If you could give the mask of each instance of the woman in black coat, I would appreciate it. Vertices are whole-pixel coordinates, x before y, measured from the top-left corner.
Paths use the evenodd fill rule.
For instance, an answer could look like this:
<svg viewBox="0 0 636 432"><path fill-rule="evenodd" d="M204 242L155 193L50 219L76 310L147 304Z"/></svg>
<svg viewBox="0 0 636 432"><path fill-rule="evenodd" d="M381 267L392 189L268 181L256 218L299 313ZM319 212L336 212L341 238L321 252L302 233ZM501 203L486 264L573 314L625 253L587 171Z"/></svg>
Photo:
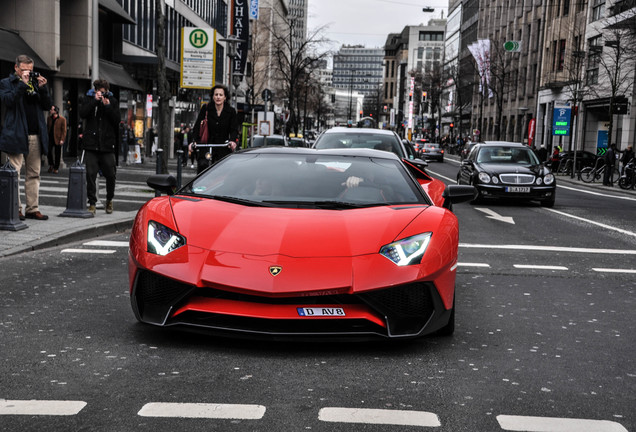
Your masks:
<svg viewBox="0 0 636 432"><path fill-rule="evenodd" d="M222 144L229 141L228 145L223 147L213 147L210 161L206 158L206 154L211 150L205 147L197 149L197 173L201 172L211 164L216 162L235 150L237 146L239 125L236 111L231 107L227 101L229 91L224 85L215 85L211 91L213 103L208 103L202 107L194 126L193 135L195 138L195 143L202 144ZM207 122L208 136L207 143L200 143L201 122L207 117Z"/></svg>

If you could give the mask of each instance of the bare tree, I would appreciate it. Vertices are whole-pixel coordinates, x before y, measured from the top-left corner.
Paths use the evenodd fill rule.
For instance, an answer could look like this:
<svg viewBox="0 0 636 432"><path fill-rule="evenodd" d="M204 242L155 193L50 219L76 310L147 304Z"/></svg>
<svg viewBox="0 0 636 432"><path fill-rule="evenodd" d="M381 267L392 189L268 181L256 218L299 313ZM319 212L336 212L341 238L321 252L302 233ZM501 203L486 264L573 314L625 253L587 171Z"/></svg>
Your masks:
<svg viewBox="0 0 636 432"><path fill-rule="evenodd" d="M280 16L276 22L280 23L278 28L270 29L274 47L274 66L282 79L284 92L289 103L290 117L287 127L288 131L292 130L297 134L299 129L300 121L300 100L303 83L310 71L318 66L321 60L327 56L328 52L318 53L317 48L328 41L321 36L323 28L312 31L303 39L299 39L295 34L295 29L298 24L293 18L286 16Z"/></svg>

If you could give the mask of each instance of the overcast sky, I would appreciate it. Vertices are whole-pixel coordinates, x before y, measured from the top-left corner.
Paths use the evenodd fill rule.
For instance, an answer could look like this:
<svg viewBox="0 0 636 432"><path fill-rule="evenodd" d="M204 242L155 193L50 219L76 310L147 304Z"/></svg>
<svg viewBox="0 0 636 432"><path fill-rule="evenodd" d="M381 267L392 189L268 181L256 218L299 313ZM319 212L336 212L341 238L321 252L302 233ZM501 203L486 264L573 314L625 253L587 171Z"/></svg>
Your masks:
<svg viewBox="0 0 636 432"><path fill-rule="evenodd" d="M413 25L426 24L430 18L440 18L442 10L446 19L448 0L382 0L308 0L308 30L309 34L320 27L327 26L324 36L336 42L328 48L336 49L345 44L359 44L370 48L384 46L388 33L400 33L406 25ZM424 6L429 6L435 8L434 13L425 13L421 11Z"/></svg>

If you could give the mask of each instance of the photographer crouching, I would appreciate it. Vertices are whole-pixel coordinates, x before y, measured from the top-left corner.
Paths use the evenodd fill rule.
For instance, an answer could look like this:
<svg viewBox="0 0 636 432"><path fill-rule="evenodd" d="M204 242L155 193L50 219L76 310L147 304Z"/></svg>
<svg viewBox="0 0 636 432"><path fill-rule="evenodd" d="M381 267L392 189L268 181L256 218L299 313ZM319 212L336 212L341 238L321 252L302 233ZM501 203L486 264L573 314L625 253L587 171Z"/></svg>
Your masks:
<svg viewBox="0 0 636 432"><path fill-rule="evenodd" d="M18 194L19 217L22 221L26 218L40 220L47 220L48 216L42 214L39 210L39 198L41 159L41 154L48 154L48 136L46 123L43 112L51 108L51 100L47 86L47 79L33 70L34 64L33 60L24 54L16 57L15 72L8 77L0 81L0 100L6 108L4 123L0 137L0 151L6 153L9 161L18 173L18 182L22 165L26 165L25 187L26 203L25 214L22 213L20 194Z"/></svg>
<svg viewBox="0 0 636 432"><path fill-rule="evenodd" d="M96 210L96 181L97 175L100 170L106 179L106 200L105 211L110 215L113 211L113 202L116 180L116 168L119 146L118 142L120 117L118 102L109 90L109 83L105 80L100 79L93 81L94 89L89 90L80 109L80 117L86 121L83 133L82 148L84 152L84 161L86 166L87 184L87 195L89 203L89 211L95 214Z"/></svg>

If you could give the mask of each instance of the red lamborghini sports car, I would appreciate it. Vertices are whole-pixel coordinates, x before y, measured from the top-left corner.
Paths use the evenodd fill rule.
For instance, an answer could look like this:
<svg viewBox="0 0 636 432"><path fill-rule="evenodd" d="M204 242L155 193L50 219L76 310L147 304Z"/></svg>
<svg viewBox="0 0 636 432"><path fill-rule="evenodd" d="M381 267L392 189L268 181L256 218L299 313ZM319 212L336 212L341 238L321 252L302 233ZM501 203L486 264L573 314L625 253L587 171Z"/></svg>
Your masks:
<svg viewBox="0 0 636 432"><path fill-rule="evenodd" d="M129 272L131 303L135 316L141 322L161 326L192 326L223 334L283 338L410 338L432 333L452 334L454 330L454 292L458 250L458 220L450 209L452 203L473 199L474 191L471 186L448 186L428 176L425 171L392 153L376 150L281 148L270 147L234 153L209 168L176 192L173 176L158 175L148 178L148 185L169 195L152 199L141 208L136 217L130 239Z"/></svg>

